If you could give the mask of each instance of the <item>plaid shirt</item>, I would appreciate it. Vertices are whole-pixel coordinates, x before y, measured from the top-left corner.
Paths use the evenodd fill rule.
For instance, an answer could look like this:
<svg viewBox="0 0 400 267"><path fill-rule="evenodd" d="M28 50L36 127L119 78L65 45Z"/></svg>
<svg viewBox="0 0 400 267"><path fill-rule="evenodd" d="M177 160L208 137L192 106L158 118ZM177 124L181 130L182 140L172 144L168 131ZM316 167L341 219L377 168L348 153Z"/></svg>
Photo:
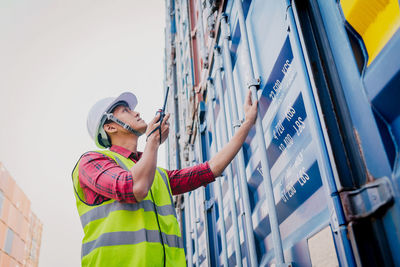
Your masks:
<svg viewBox="0 0 400 267"><path fill-rule="evenodd" d="M79 166L79 178L80 184L84 192L87 204L99 204L110 199L114 199L121 202L132 203L137 203L133 193L133 184L132 173L123 169L112 159L98 152L87 152L81 158ZM191 191L201 186L205 186L216 179L210 169L208 162L206 162L179 170L175 170L171 171L167 170L171 188L173 194L176 195ZM133 153L125 148L113 145L110 150L132 160L136 163L142 156L142 152Z"/></svg>

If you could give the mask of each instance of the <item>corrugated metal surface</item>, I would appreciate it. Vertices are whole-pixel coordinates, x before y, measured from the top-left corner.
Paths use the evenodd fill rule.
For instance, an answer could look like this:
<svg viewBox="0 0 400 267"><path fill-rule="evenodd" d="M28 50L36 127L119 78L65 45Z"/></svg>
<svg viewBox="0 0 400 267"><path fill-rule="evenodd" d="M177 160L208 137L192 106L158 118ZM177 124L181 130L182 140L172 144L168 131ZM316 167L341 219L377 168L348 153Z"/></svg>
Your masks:
<svg viewBox="0 0 400 267"><path fill-rule="evenodd" d="M331 264L350 266L369 263L387 265L400 264L399 251L399 185L400 161L399 156L400 110L395 103L399 96L400 64L390 61L399 56L400 34L398 30L369 67L365 55L346 24L341 9L334 0L282 1L263 0L195 1L167 0L166 57L166 85L171 89L168 108L175 118L168 143L167 154L170 169L184 167L208 160L234 135L236 120L244 117L243 100L247 90L258 87L259 123L250 133L237 157L216 182L176 199L186 246L188 266L253 266L288 263L304 266L325 264L327 258ZM267 192L271 182L273 198ZM365 231L375 233L365 237Z"/></svg>

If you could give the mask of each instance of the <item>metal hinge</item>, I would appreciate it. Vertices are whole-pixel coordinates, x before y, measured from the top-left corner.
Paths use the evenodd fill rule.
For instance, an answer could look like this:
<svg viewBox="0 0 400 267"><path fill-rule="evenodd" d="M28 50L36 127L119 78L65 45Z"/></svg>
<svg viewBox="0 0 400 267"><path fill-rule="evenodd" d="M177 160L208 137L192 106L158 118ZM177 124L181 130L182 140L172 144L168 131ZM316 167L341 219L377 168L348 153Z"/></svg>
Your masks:
<svg viewBox="0 0 400 267"><path fill-rule="evenodd" d="M348 222L360 219L369 217L375 214L378 210L381 211L385 207L387 207L391 205L393 201L393 190L392 190L389 178L383 177L372 182L367 184L356 190L350 191L341 192L340 196L343 206L346 219Z"/></svg>

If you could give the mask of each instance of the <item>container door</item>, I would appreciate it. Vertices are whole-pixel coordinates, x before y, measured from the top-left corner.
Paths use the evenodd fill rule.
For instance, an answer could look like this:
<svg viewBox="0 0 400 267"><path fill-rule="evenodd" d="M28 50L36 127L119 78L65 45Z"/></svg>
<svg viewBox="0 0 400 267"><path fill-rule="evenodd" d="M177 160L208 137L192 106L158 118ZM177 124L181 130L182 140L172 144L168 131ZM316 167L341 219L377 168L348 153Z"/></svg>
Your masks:
<svg viewBox="0 0 400 267"><path fill-rule="evenodd" d="M325 130L326 126L320 111L320 103L313 87L313 79L307 69L306 61L292 8L284 1L253 0L243 2L252 55L253 65L257 74L261 77L259 96L259 108L261 113L267 148L267 156L273 183L278 218L285 254L285 261L305 266L312 265L321 266L326 261L333 263L340 261L344 265L350 265L354 263L346 231L342 210L335 182L335 170L329 156L331 149ZM274 253L262 177L263 171L260 166L260 156L253 132L246 141L244 148L253 222L259 264L263 266L274 262ZM246 72L246 66L242 65L241 36L235 5L228 5L226 11L229 15L232 35L231 50L236 88L244 97L247 87L243 78ZM242 103L237 103L239 111L242 115Z"/></svg>

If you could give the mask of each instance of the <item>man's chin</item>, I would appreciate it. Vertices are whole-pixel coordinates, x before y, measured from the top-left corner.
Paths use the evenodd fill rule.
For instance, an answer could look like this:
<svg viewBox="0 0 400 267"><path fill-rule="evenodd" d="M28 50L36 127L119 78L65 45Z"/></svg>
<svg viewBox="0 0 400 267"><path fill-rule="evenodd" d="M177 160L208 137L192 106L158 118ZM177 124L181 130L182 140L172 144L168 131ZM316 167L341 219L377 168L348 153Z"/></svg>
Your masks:
<svg viewBox="0 0 400 267"><path fill-rule="evenodd" d="M147 129L147 125L137 130L142 134L144 134L145 133Z"/></svg>

